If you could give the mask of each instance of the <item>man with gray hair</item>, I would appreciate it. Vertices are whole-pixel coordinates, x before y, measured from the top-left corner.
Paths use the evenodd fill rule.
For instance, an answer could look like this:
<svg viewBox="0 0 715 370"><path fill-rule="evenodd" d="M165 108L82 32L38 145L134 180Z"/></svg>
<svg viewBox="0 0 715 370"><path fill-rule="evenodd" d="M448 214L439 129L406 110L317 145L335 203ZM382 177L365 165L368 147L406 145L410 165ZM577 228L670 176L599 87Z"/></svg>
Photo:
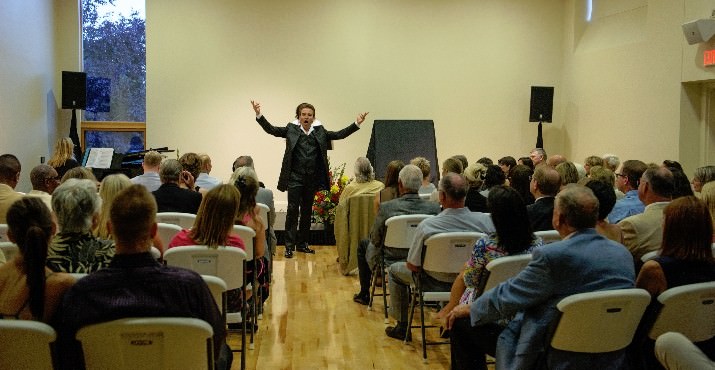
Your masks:
<svg viewBox="0 0 715 370"><path fill-rule="evenodd" d="M534 166L535 167L542 163L546 163L547 158L547 154L543 148L535 148L530 152L529 157L532 161Z"/></svg>
<svg viewBox="0 0 715 370"><path fill-rule="evenodd" d="M195 188L192 179L191 175L188 171L184 171L179 161L174 159L167 159L161 163L159 174L162 184L156 191L152 192L157 202L158 212L179 212L197 214L202 198L201 192L190 190ZM179 185L182 181L187 183L188 189L183 189Z"/></svg>
<svg viewBox="0 0 715 370"><path fill-rule="evenodd" d="M384 246L384 242L387 229L385 222L391 217L400 215L423 214L436 215L440 210L439 204L421 199L417 193L422 183L422 171L416 165L408 164L399 172L398 185L398 191L401 197L381 203L370 233L370 239L364 239L359 244L357 252L360 287L360 292L354 295L353 300L358 303L365 305L369 303L369 292L372 274L380 256L380 251L384 252L384 259L387 266L398 261L404 261L407 256L406 250L392 248Z"/></svg>
<svg viewBox="0 0 715 370"><path fill-rule="evenodd" d="M207 154L203 153L198 155L201 162L201 167L200 172L195 182L195 185L204 190L207 191L216 186L221 184L221 180L209 175L212 169L211 158Z"/></svg>
<svg viewBox="0 0 715 370"><path fill-rule="evenodd" d="M560 317L556 305L562 299L573 294L597 291L633 288L635 279L634 267L628 251L621 245L598 234L595 229L598 216L599 203L591 190L583 186L574 184L566 187L557 195L552 221L562 240L534 250L532 261L515 277L486 292L473 302L456 306L447 316L447 326L451 331L452 368L456 370L486 368L484 353L493 351L500 368L509 369L530 369L548 364L549 368L595 369L600 368L623 368L626 358L625 349L606 353L580 353L557 350L549 346L551 331ZM506 327L499 323L511 319Z"/></svg>
<svg viewBox="0 0 715 370"><path fill-rule="evenodd" d="M407 323L409 299L409 287L413 280L413 273L421 271L423 245L426 239L435 234L447 232L468 232L473 231L488 234L496 231L489 215L481 212L471 212L465 205L465 200L468 189L466 180L462 174L446 173L439 182L439 201L443 208L442 212L435 216L424 220L418 225L405 262L396 262L389 267L390 315L397 321L397 325L385 328L387 336L398 339L404 339L409 328ZM425 271L422 280L423 287L427 291L450 291L456 275Z"/></svg>
<svg viewBox="0 0 715 370"><path fill-rule="evenodd" d="M131 181L134 184L139 184L145 186L149 192L157 190L161 184L159 173L159 169L163 158L159 152L153 150L145 153L142 164L143 174L132 178Z"/></svg>
<svg viewBox="0 0 715 370"><path fill-rule="evenodd" d="M84 179L72 179L67 180L55 189L52 198L52 208L57 220L59 232L55 235L48 250L47 267L56 272L81 273L90 273L108 266L115 253L114 243L109 240L99 239L92 234L92 230L98 221L100 208L100 201L94 181Z"/></svg>
<svg viewBox="0 0 715 370"><path fill-rule="evenodd" d="M40 164L33 168L30 173L30 178L33 189L26 195L29 197L36 197L41 199L47 206L49 210L52 210L52 197L51 195L60 183L60 179L56 170L51 166L44 164Z"/></svg>

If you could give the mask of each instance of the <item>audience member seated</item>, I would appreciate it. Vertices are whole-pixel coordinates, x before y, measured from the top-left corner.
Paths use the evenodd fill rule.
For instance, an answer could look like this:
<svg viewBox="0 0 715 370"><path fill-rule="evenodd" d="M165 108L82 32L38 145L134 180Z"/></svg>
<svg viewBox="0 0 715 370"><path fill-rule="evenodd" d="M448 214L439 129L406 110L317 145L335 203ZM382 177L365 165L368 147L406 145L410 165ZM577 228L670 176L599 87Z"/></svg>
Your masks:
<svg viewBox="0 0 715 370"><path fill-rule="evenodd" d="M533 174L530 186L530 190L535 199L534 203L527 207L530 223L533 231L553 230L552 219L555 195L559 192L561 184L561 179L559 174L556 170L549 166L538 166Z"/></svg>
<svg viewBox="0 0 715 370"><path fill-rule="evenodd" d="M645 171L641 177L638 189L638 197L646 206L643 213L628 217L618 223L623 233L623 243L631 252L638 266L643 254L660 249L663 235L662 229L663 217L663 211L670 201L673 190L673 175L667 168L657 167L651 167Z"/></svg>
<svg viewBox="0 0 715 370"><path fill-rule="evenodd" d="M692 196L686 196L674 200L663 209L664 222L663 220L662 245L659 255L644 264L636 280L636 287L646 289L654 298L642 320L642 332L637 339L641 345L634 348L635 352L633 357L643 359L645 368L650 369L657 368L657 363L653 353L654 341L645 336L653 323L660 307L657 297L667 289L688 284L715 281L715 261L711 248L713 227L709 211L705 203ZM715 359L715 338L695 344L710 357Z"/></svg>
<svg viewBox="0 0 715 370"><path fill-rule="evenodd" d="M57 171L51 166L45 164L41 164L34 167L30 173L30 178L33 189L26 195L29 197L36 197L42 200L49 209L52 210L51 201L52 197L51 196L55 189L60 183Z"/></svg>
<svg viewBox="0 0 715 370"><path fill-rule="evenodd" d="M668 332L658 337L655 346L655 354L662 366L669 370L702 370L715 369L715 359L709 357L696 346L686 337L680 333L674 332Z"/></svg>
<svg viewBox="0 0 715 370"><path fill-rule="evenodd" d="M98 221L100 208L100 200L96 191L96 185L91 180L83 179L69 179L57 187L53 195L52 204L54 213L59 227L59 232L54 236L48 252L47 265L52 271L58 272L81 273L91 273L108 266L115 253L114 243L112 241L98 238L92 234L92 230Z"/></svg>
<svg viewBox="0 0 715 370"><path fill-rule="evenodd" d="M85 167L77 166L79 167L74 167L66 171L62 177L60 183L63 183L70 179L81 179L88 180L92 181L95 185L96 190L98 190L99 182L93 173L91 169Z"/></svg>
<svg viewBox="0 0 715 370"><path fill-rule="evenodd" d="M253 229L256 234L254 245L254 262L247 265L247 271L249 280L253 280L253 274L256 273L256 278L263 292L262 296L264 300L268 297L268 282L265 275L266 267L265 249L266 241L265 235L266 224L259 214L259 210L256 204L255 196L259 187L258 180L254 170L249 167L241 167L235 171L238 176L234 183L235 187L240 191L241 195L236 223ZM298 251L306 253L315 253L306 246L307 251L299 248Z"/></svg>
<svg viewBox="0 0 715 370"><path fill-rule="evenodd" d="M546 160L546 164L551 167L555 168L560 164L566 162L567 162L567 158L560 154L556 154L551 156Z"/></svg>
<svg viewBox="0 0 715 370"><path fill-rule="evenodd" d="M556 170L559 174L561 178L561 186L562 188L569 184L573 183L577 183L579 180L579 175L576 167L573 162L566 161L559 164L555 167Z"/></svg>
<svg viewBox="0 0 715 370"><path fill-rule="evenodd" d="M376 215L379 210L381 203L398 198L400 195L398 187L398 180L400 172L405 165L401 160L394 160L389 162L386 168L384 187L375 197L375 209Z"/></svg>
<svg viewBox="0 0 715 370"><path fill-rule="evenodd" d="M465 201L465 205L471 212L487 212L487 198L481 194L481 189L484 182L483 178L487 169L485 166L479 163L475 163L467 167L463 173L468 184L468 189Z"/></svg>
<svg viewBox="0 0 715 370"><path fill-rule="evenodd" d="M0 224L6 224L6 214L11 205L16 201L22 198L23 194L14 190L18 183L21 170L21 165L17 157L11 154L0 155Z"/></svg>
<svg viewBox="0 0 715 370"><path fill-rule="evenodd" d="M205 194L202 201L192 229L182 229L170 242L168 248L197 245L204 245L213 249L223 246L237 247L245 251L245 244L239 236L232 234L233 226L237 217L241 196L240 192L232 184L224 184L215 187ZM240 312L242 300L241 288L227 291L227 312Z"/></svg>
<svg viewBox="0 0 715 370"><path fill-rule="evenodd" d="M59 177L62 178L68 170L80 166L77 160L74 156L74 144L69 137L64 137L57 140L52 157L48 160L47 164L52 167L57 171Z"/></svg>
<svg viewBox="0 0 715 370"><path fill-rule="evenodd" d="M685 173L682 169L682 166L677 161L665 160L663 166L663 167L668 168L673 175L674 179L674 188L672 196L672 199L674 199L685 196L693 196L694 194L690 181Z"/></svg>
<svg viewBox="0 0 715 370"><path fill-rule="evenodd" d="M418 192L420 194L430 194L437 189L431 181L431 166L429 161L424 157L417 157L410 160L410 164L417 166L422 172L423 176L422 180L422 184ZM396 195L393 199L397 197Z"/></svg>
<svg viewBox="0 0 715 370"><path fill-rule="evenodd" d="M584 168L586 171L586 175L590 175L591 168L595 167L596 166L603 166L603 160L601 157L595 156L588 156L584 161Z"/></svg>
<svg viewBox="0 0 715 370"><path fill-rule="evenodd" d="M534 165L534 169L539 165L543 162L544 164L548 157L547 154L543 148L535 148L530 152L529 157Z"/></svg>
<svg viewBox="0 0 715 370"><path fill-rule="evenodd" d="M390 217L401 215L420 214L435 215L441 211L438 203L420 199L418 192L420 186L423 173L417 166L410 164L402 168L399 172L398 186L400 197L382 203L376 217L370 233L370 239L362 240L358 246L357 254L360 285L360 292L354 295L353 300L358 303L365 305L369 303L369 292L372 274L383 252L386 267L398 261L404 261L407 257L407 250L385 247L384 242L387 230L385 223Z"/></svg>
<svg viewBox="0 0 715 370"><path fill-rule="evenodd" d="M479 163L485 166L486 167L494 164L492 159L488 157L482 157L478 159L476 163Z"/></svg>
<svg viewBox="0 0 715 370"><path fill-rule="evenodd" d="M694 192L701 192L704 185L712 181L715 181L715 166L704 166L696 169L693 176L692 181L692 187Z"/></svg>
<svg viewBox="0 0 715 370"><path fill-rule="evenodd" d="M53 323L58 332L57 349L61 369L83 369L81 349L74 337L79 329L88 325L130 317L189 317L204 320L212 326L214 335L213 340L217 369L229 369L232 355L225 343L226 332L221 315L209 289L197 273L182 268L160 265L150 254L151 239L158 232L155 217L157 210L156 203L146 188L140 185L133 185L117 195L110 209L110 228L115 237L117 253L112 260L110 266L80 279L67 293Z"/></svg>
<svg viewBox="0 0 715 370"><path fill-rule="evenodd" d="M132 178L131 181L134 184L139 184L145 186L150 193L158 189L161 185L159 170L163 157L158 151L149 151L144 156L142 164L143 174Z"/></svg>
<svg viewBox="0 0 715 370"><path fill-rule="evenodd" d="M603 166L608 169L615 173L619 167L621 163L619 157L613 154L604 154L602 158L603 158Z"/></svg>
<svg viewBox="0 0 715 370"><path fill-rule="evenodd" d="M598 201L591 191L583 186L571 185L562 190L556 198L553 220L554 226L564 240L534 249L532 261L515 277L486 292L470 305L460 304L447 315L448 326L451 330L452 360L452 369L486 369L483 353L494 350L498 369L568 368L579 369L621 369L625 364L625 351L591 354L568 352L549 347L550 333L560 314L555 305L562 299L573 294L595 291L630 288L634 286L635 273L628 251L621 245L603 237L594 230L598 213ZM493 330L500 321L514 317L503 331Z"/></svg>
<svg viewBox="0 0 715 370"><path fill-rule="evenodd" d="M535 167L534 163L533 162L530 157L520 157L517 162L517 164L524 165L528 167L533 171Z"/></svg>
<svg viewBox="0 0 715 370"><path fill-rule="evenodd" d="M413 273L421 270L423 242L429 237L435 234L445 232L470 231L480 232L488 234L496 231L489 215L482 213L469 211L464 205L467 189L466 181L462 175L453 173L447 173L441 178L439 186L439 201L443 208L442 212L435 216L421 222L417 228L409 250L406 262L397 262L391 265L389 269L390 314L397 322L397 326L386 327L386 333L390 338L402 339L406 336L409 299L409 286L413 279ZM423 288L428 291L449 291L456 276L451 274L447 275L426 271L423 280Z"/></svg>
<svg viewBox="0 0 715 370"><path fill-rule="evenodd" d="M347 199L352 196L363 194L375 194L384 189L384 184L376 179L375 178L373 167L368 159L364 157L358 157L355 163L354 170L354 181L353 181L346 185L341 194L339 200L338 208L343 204L347 205Z"/></svg>
<svg viewBox="0 0 715 370"><path fill-rule="evenodd" d="M487 165L484 174L483 179L482 190L480 194L487 197L491 188L498 186L504 185L506 181L506 176L498 165Z"/></svg>
<svg viewBox="0 0 715 370"><path fill-rule="evenodd" d="M638 191L640 179L647 166L642 161L636 160L626 160L614 173L616 176L615 181L617 189L625 194L623 198L617 201L615 206L607 218L610 223L615 224L627 217L642 213L644 210L645 206L639 198Z"/></svg>
<svg viewBox="0 0 715 370"><path fill-rule="evenodd" d="M598 233L611 240L621 243L623 238L621 229L618 225L610 224L606 219L616 202L616 196L612 185L598 180L589 180L585 186L592 190L599 202L598 220L596 224L596 230Z"/></svg>
<svg viewBox="0 0 715 370"><path fill-rule="evenodd" d="M132 183L126 175L122 174L114 174L104 177L100 184L99 195L101 202L101 206L98 221L95 226L93 232L97 238L111 240L112 237L108 227L110 216L110 210L112 202L118 193L132 185Z"/></svg>
<svg viewBox="0 0 715 370"><path fill-rule="evenodd" d="M513 167L510 173L509 182L510 186L516 190L522 197L522 199L527 206L533 204L535 200L534 196L530 190L530 185L534 170L526 165L518 165Z"/></svg>
<svg viewBox="0 0 715 370"><path fill-rule="evenodd" d="M160 177L162 184L157 190L152 193L156 200L158 207L158 212L179 212L196 214L201 203L201 193L188 189L194 189L193 178L189 172L182 170L182 166L177 160L171 159L167 159L162 162L160 168ZM181 188L180 183L186 184L186 188Z"/></svg>
<svg viewBox="0 0 715 370"><path fill-rule="evenodd" d="M218 179L209 175L212 169L211 158L206 154L200 154L198 155L200 162L200 171L197 178L196 177L195 186L196 186L207 191L211 189L216 186L221 184L221 180Z"/></svg>
<svg viewBox="0 0 715 370"><path fill-rule="evenodd" d="M261 203L269 207L268 216L268 228L266 240L271 252L265 255L271 257L271 253L275 252L276 248L277 240L274 229L274 225L276 217L274 202L274 196L272 190L265 188L265 186L259 179L259 188L256 197L256 202ZM232 172L232 176L229 183L234 184L237 177L238 176L235 171L240 167L246 166L249 167L255 171L254 162L251 156L244 155L238 157L234 162Z"/></svg>
<svg viewBox="0 0 715 370"><path fill-rule="evenodd" d="M441 175L443 176L448 173L463 174L464 168L462 165L461 161L453 157L447 159L443 162ZM435 202L439 202L439 193L436 188L430 195L430 200ZM488 165L483 165L486 167Z"/></svg>
<svg viewBox="0 0 715 370"><path fill-rule="evenodd" d="M485 272L487 264L493 260L504 256L531 253L533 249L542 245L543 241L532 233L529 223L525 204L517 191L512 188L504 186L496 186L489 194L489 210L496 231L482 238L474 245L471 258L466 262L464 269L457 277L452 285L449 303L443 307L437 317L445 318L448 313L460 303L469 304L476 300L481 278Z"/></svg>
<svg viewBox="0 0 715 370"><path fill-rule="evenodd" d="M197 153L190 152L182 155L178 160L181 165L183 171L185 171L190 174L193 181L193 183L185 181L183 181L179 184L180 187L197 191L200 191L200 188L196 186L195 182L199 175L201 171L201 161Z"/></svg>
<svg viewBox="0 0 715 370"><path fill-rule="evenodd" d="M708 208L713 219L714 224L715 226L715 182L710 182L712 183L705 184L700 192L701 200L703 200ZM715 242L715 233L712 241Z"/></svg>
<svg viewBox="0 0 715 370"><path fill-rule="evenodd" d="M8 231L8 238L19 246L19 253L12 259L0 266L0 318L30 320L49 322L67 289L74 283L74 279L68 274L62 273L54 273L45 266L48 246L56 228L50 211L39 198L27 198L16 201L7 212Z"/></svg>
<svg viewBox="0 0 715 370"><path fill-rule="evenodd" d="M513 157L509 156L507 156L499 159L497 163L504 173L507 178L508 178L512 169L513 168L517 165L516 161Z"/></svg>

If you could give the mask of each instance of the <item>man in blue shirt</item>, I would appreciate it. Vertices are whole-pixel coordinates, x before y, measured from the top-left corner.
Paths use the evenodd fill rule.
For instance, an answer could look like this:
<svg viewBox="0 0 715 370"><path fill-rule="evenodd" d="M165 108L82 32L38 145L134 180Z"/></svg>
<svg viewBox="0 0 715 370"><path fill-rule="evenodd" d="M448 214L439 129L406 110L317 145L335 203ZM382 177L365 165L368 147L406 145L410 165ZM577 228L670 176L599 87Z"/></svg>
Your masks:
<svg viewBox="0 0 715 370"><path fill-rule="evenodd" d="M638 196L638 187L640 178L647 168L646 164L639 160L627 160L619 166L615 172L616 180L616 187L625 194L624 198L617 201L612 211L607 217L610 224L615 224L627 217L644 212L645 205L640 200Z"/></svg>

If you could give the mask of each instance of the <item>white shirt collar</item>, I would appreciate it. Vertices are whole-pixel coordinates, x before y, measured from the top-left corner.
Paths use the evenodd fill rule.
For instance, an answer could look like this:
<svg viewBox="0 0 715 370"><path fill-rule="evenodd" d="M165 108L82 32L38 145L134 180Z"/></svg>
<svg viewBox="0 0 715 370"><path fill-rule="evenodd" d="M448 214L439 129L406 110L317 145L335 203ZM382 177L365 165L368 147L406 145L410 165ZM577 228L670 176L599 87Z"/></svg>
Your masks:
<svg viewBox="0 0 715 370"><path fill-rule="evenodd" d="M308 135L314 131L314 127L317 126L322 126L322 123L318 120L314 120L309 129L308 132L305 132L302 127L299 120L295 119L297 120L293 120L291 123L299 126L300 127L302 131Z"/></svg>

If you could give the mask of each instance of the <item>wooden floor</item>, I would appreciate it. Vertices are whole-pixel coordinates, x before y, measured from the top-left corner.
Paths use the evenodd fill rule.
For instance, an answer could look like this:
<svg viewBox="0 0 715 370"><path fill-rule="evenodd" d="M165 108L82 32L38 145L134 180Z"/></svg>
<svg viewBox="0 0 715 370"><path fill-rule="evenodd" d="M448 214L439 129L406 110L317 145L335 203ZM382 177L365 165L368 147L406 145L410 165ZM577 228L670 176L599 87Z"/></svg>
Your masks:
<svg viewBox="0 0 715 370"><path fill-rule="evenodd" d="M254 349L247 351L247 369L449 369L449 345L428 346L428 364L423 364L421 356L421 340L418 328L413 329L413 341L409 344L387 337L384 332L382 301L376 302L374 311L368 311L366 307L352 301L353 294L360 290L357 275L344 276L339 273L336 259L338 255L334 246L315 246L316 255L297 253L293 259L283 259L283 248L279 246L274 263L273 283L269 299L266 303L264 318L260 322ZM232 333L229 337L229 345L240 347L240 337ZM240 353L234 353L233 369L240 369ZM435 341L438 329L428 329L427 338Z"/></svg>

